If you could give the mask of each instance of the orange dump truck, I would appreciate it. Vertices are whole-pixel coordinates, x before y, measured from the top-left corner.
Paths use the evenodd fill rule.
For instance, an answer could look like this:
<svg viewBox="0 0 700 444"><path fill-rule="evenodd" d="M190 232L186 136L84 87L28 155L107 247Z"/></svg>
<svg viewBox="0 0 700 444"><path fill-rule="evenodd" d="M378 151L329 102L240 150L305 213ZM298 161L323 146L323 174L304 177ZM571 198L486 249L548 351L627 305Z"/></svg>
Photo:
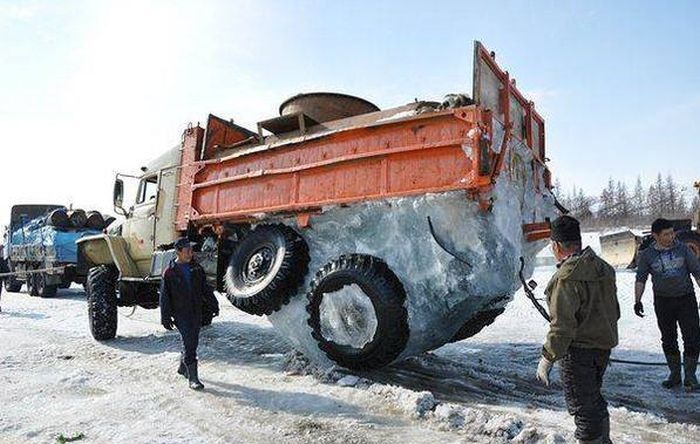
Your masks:
<svg viewBox="0 0 700 444"><path fill-rule="evenodd" d="M114 192L115 210L126 219L109 227L105 234L80 240L80 265L89 270L88 295L91 332L99 341L115 337L117 326L117 306L157 307L157 288L162 270L172 256L172 242L183 234L197 242L197 256L214 284L237 308L255 315L266 315L281 334L314 359L357 369L377 368L394 361L477 333L500 314L519 286L520 257L524 258L526 275L549 233L548 220L556 214L545 156L545 122L488 50L475 42L473 96L451 95L443 102L415 102L385 111L357 97L328 93L299 94L281 104L280 116L259 122L256 132L210 115L206 128L192 127L184 132L182 143L143 169L139 176L118 175ZM134 205L124 209L124 179L139 183Z"/></svg>

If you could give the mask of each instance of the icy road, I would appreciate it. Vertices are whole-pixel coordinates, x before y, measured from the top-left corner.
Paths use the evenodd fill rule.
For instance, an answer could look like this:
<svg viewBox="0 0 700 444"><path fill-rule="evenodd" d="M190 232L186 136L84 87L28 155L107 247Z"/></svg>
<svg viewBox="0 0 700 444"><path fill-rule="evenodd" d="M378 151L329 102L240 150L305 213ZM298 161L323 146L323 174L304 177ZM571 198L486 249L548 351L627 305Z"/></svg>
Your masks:
<svg viewBox="0 0 700 444"><path fill-rule="evenodd" d="M373 373L353 376L337 371L315 371L290 349L263 318L244 315L221 297L222 314L211 327L203 329L200 344L201 378L206 387L203 393L192 392L176 373L180 337L159 327L157 311L120 309L118 339L104 344L93 341L88 331L84 293L75 287L52 299L33 298L23 293L3 293L0 327L0 442L55 442L57 436L85 435L80 442L98 443L115 442L376 443L473 442L555 443L572 442L573 422L566 412L559 386L544 389L533 377L546 324L520 292L497 321L477 336ZM607 372L604 390L611 405L613 439L618 442L700 443L700 394L661 390L659 384L666 372L663 367L644 367L614 364ZM619 347L613 352L617 358L662 361L649 291L644 297L649 315L641 320L632 314L633 273L619 271L618 284L622 313ZM541 268L534 275L542 290L553 269Z"/></svg>

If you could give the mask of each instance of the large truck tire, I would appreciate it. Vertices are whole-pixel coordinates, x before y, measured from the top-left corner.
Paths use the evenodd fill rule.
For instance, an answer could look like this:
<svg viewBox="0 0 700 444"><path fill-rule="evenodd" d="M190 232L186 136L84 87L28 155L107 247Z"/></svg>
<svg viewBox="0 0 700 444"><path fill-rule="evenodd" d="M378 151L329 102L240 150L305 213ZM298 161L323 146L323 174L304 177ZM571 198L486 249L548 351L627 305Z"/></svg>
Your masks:
<svg viewBox="0 0 700 444"><path fill-rule="evenodd" d="M96 340L101 341L113 339L116 335L117 327L117 297L116 293L117 273L113 266L106 265L100 265L89 270L86 287L87 287L88 314L90 330L92 335Z"/></svg>
<svg viewBox="0 0 700 444"><path fill-rule="evenodd" d="M349 254L332 261L318 271L312 282L308 298L307 311L309 315L307 322L320 349L333 361L344 367L355 370L369 370L386 366L396 359L405 348L409 335L408 315L405 307L406 293L399 279L381 259L369 255Z"/></svg>
<svg viewBox="0 0 700 444"><path fill-rule="evenodd" d="M5 278L4 283L5 290L9 292L19 292L23 286L22 282L17 280L13 275L9 277ZM13 266L8 262L8 268L13 272L15 271Z"/></svg>
<svg viewBox="0 0 700 444"><path fill-rule="evenodd" d="M57 292L57 286L48 284L47 283L46 275L43 273L37 273L33 275L34 280L34 284L35 290L37 295L43 298L47 298L54 297Z"/></svg>
<svg viewBox="0 0 700 444"><path fill-rule="evenodd" d="M302 284L308 271L309 256L307 244L297 232L285 225L260 225L245 236L233 251L224 278L227 297L234 306L249 314L260 315L268 315L286 305Z"/></svg>
<svg viewBox="0 0 700 444"><path fill-rule="evenodd" d="M698 259L700 259L700 233L689 231L685 231L687 232L682 232L677 235L677 239L681 242L688 246Z"/></svg>
<svg viewBox="0 0 700 444"><path fill-rule="evenodd" d="M5 279L4 283L4 287L7 292L11 292L15 293L20 291L23 285L21 281L18 281L14 278L10 277Z"/></svg>

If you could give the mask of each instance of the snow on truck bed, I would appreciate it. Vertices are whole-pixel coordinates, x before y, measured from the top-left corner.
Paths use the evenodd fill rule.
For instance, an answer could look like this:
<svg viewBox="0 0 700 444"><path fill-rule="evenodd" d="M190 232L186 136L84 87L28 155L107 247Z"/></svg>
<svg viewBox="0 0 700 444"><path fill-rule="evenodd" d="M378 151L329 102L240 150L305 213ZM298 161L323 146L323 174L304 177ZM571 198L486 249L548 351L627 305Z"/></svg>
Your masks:
<svg viewBox="0 0 700 444"><path fill-rule="evenodd" d="M206 388L202 394L188 390L184 380L175 373L179 348L178 335L160 328L156 311L120 309L120 336L114 341L98 344L89 336L83 292L73 288L53 299L32 298L25 294L3 293L0 327L0 442L51 442L59 435L85 434L84 443L116 442L389 443L457 442L572 442L574 421L567 415L555 368L555 387L544 388L533 377L546 325L520 291L495 323L474 337L369 374L353 375L337 369L327 371L315 370L280 338L265 319L242 314L221 297L222 315L202 331L200 342L201 375ZM700 395L665 391L658 386L667 371L662 367L643 367L613 364L606 374L605 392L611 406L613 438L615 442L691 443L700 441ZM629 272L618 272L618 286L621 306L620 345L613 354L622 359L663 360L649 293L645 295L648 316L641 320L632 314L634 275ZM554 269L542 267L533 276L539 283L538 296Z"/></svg>

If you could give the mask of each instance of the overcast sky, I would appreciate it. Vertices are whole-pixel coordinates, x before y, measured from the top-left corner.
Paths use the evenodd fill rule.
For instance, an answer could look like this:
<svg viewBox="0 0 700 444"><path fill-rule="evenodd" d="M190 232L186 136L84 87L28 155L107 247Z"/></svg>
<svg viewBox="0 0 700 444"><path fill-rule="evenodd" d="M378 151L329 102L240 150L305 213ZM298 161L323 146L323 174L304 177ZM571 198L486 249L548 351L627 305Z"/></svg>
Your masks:
<svg viewBox="0 0 700 444"><path fill-rule="evenodd" d="M0 225L7 220L10 206L16 203L71 203L86 209L110 210L114 172L132 172L176 143L189 122L205 121L210 112L254 129L257 121L273 117L283 99L302 91L331 90L363 96L385 109L418 99L440 99L448 92L471 92L472 41L478 39L497 54L498 63L509 70L546 119L548 154L553 172L566 188L574 184L596 194L610 176L632 183L639 174L647 183L660 171L689 186L700 177L700 2L518 1L509 2L345 1L14 1L0 0L0 188Z"/></svg>

